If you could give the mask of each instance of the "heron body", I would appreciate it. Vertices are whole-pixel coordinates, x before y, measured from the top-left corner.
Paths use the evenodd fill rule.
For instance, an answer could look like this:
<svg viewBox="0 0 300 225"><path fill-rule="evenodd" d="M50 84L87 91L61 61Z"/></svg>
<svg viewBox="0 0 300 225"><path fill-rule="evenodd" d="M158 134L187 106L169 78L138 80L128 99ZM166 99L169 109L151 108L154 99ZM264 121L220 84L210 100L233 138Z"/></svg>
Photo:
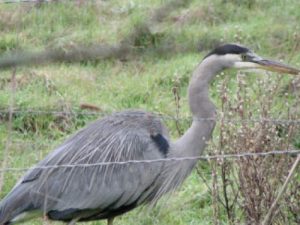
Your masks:
<svg viewBox="0 0 300 225"><path fill-rule="evenodd" d="M276 62L264 60L255 55L247 48L237 45L228 44L217 48L208 54L196 68L191 79L188 92L190 109L194 119L191 126L184 135L174 142L170 141L168 133L159 116L151 113L138 110L131 110L113 114L93 122L69 138L39 163L24 175L11 191L0 203L0 225L22 222L30 218L34 215L47 215L48 219L64 221L74 225L76 222L108 219L108 224L112 224L113 218L143 204L154 203L163 195L177 188L190 173L196 164L198 160L175 161L159 161L148 163L104 164L111 162L138 161L164 159L180 157L200 156L211 136L215 125L216 108L209 98L209 84L216 74L224 69L233 67L242 68L260 68L296 74L300 71ZM66 167L62 165L76 165L71 167ZM207 118L202 120L198 118Z"/></svg>

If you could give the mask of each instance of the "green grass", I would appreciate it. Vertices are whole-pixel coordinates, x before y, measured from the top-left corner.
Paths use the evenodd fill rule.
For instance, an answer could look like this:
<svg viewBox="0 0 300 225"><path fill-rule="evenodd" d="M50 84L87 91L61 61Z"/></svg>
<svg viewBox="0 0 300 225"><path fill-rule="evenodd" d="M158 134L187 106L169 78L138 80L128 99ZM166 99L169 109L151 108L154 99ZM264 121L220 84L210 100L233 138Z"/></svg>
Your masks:
<svg viewBox="0 0 300 225"><path fill-rule="evenodd" d="M181 101L180 116L185 117L189 116L186 93L189 78L194 68L211 47L220 42L239 42L254 49L258 54L287 61L296 66L300 66L300 46L295 45L300 41L300 0L290 0L287 5L286 0L236 1L207 0L200 1L194 0L189 6L174 11L162 22L151 27L153 43L148 43L149 39L138 40L139 44L148 47L142 53L126 61L110 60L72 64L63 63L17 69L17 89L15 95L15 108L19 110L68 111L82 112L80 103L90 103L98 106L105 112L119 111L130 108L138 108L175 116L176 105L172 91L175 80L179 80ZM116 43L132 31L136 25L149 16L153 9L166 2L161 0L144 1L140 0L120 0L90 2L79 6L71 1L60 3L44 4L40 9L28 4L0 4L0 53L6 53L11 50L38 50L50 48L68 49L77 45L106 44ZM12 145L10 151L8 168L24 168L32 166L42 158L69 135L97 117L93 116L78 116L62 119L52 115L27 114L16 114L13 121ZM137 209L115 220L116 225L127 225L131 224L144 225L156 224L193 225L201 225L212 224L212 199L206 187L194 172L186 181L180 190L168 197L163 198L153 210ZM3 71L0 76L0 109L8 109L11 96L9 79L12 71ZM22 173L8 172L5 176L4 190L1 194L1 198L10 190ZM0 118L0 152L4 148L7 135L7 121ZM255 81L264 78L260 75L253 74L253 78L247 78L254 98L259 98ZM212 97L219 106L218 84L223 79L222 75L212 85ZM224 76L230 76L230 88L233 93L237 88L234 72L226 72ZM173 139L177 138L178 134L174 121L166 121ZM283 110L281 99L275 104L273 114L275 118ZM180 126L185 130L188 126L190 121L181 121ZM226 215L220 217L220 224L227 224ZM41 224L40 219L25 224ZM92 225L106 224L103 222L86 223ZM283 83L288 83L291 78L287 78ZM211 172L206 167L205 172Z"/></svg>

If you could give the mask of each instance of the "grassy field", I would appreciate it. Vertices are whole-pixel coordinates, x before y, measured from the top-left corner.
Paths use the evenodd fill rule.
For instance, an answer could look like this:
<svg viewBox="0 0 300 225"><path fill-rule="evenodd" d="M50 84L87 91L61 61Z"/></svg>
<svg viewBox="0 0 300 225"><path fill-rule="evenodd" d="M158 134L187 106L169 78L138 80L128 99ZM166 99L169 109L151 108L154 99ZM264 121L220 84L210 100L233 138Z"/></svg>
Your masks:
<svg viewBox="0 0 300 225"><path fill-rule="evenodd" d="M82 109L81 104L92 104L98 106L103 114L130 108L137 108L174 116L179 109L179 118L189 118L190 114L188 109L186 93L188 82L193 69L212 47L220 43L235 42L244 44L260 55L284 61L300 68L300 1L296 0L256 0L204 0L200 1L195 0L173 11L161 22L149 23L149 32L134 40L134 48L138 50L124 60L114 59L98 60L76 63L59 63L17 68L16 91L12 97L10 77L12 70L1 71L0 82L0 110L7 111L13 99L14 108L18 111L13 118L13 131L9 134L7 113L0 113L0 153L4 151L8 135L13 139L9 150L7 168L27 168L35 164L69 135L97 117L96 115L84 115L90 110ZM43 4L39 7L27 3L19 4L0 4L0 53L5 54L13 50L38 51L48 49L61 49L67 51L78 46L90 46L96 44L111 44L118 43L131 33L142 21L146 21L154 10L167 2L162 0L119 0L99 1L66 1L55 3ZM162 199L154 209L137 209L115 220L115 225L147 225L151 224L194 225L214 224L214 216L213 199L209 189L195 171L177 192L168 197ZM258 116L264 107L260 100L269 96L272 85L279 84L279 94L289 85L293 77L273 74L266 76L260 73L251 73L251 76L243 77L247 87L247 94L243 97L253 104L246 110ZM288 92L274 97L268 116L275 118L285 118L292 114L299 119L299 111L294 106L298 102L294 92ZM226 71L212 85L212 97L220 109L220 87L226 78L229 96L234 102L239 100L235 94L240 87L235 71ZM190 125L190 120L179 120L179 126L174 120L165 120L173 140ZM1 198L4 197L22 174L22 172L6 172ZM201 162L200 168L207 179L208 185L212 183L210 162ZM218 216L219 224L229 224L224 210L220 209ZM173 91L175 87L180 98L180 107L175 103ZM214 142L218 144L219 126L214 135ZM38 113L42 111L66 112L56 114ZM43 220L36 220L25 224L41 224ZM289 144L296 146L300 142L295 139ZM102 221L83 224L106 224ZM5 154L0 154L2 162ZM263 83L264 89L258 86ZM290 224L297 224L291 220Z"/></svg>

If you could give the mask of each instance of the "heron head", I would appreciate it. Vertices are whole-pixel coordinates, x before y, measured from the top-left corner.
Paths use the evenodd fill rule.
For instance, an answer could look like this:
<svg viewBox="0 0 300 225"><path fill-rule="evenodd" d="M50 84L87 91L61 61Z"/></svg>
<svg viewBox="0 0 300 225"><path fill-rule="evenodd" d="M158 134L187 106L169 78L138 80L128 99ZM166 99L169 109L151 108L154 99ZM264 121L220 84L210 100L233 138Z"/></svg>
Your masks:
<svg viewBox="0 0 300 225"><path fill-rule="evenodd" d="M260 69L277 72L297 75L300 74L300 70L297 69L276 61L265 59L259 56L254 53L249 49L243 46L235 44L226 44L216 48L207 55L204 59L208 58L217 60L221 65L223 69L227 68L248 69Z"/></svg>

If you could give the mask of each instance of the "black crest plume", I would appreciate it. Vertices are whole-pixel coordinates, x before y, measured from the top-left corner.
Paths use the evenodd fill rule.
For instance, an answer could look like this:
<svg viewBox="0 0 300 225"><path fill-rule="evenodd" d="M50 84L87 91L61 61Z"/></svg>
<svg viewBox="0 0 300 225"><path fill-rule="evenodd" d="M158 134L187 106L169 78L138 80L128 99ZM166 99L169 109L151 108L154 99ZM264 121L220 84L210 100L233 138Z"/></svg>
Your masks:
<svg viewBox="0 0 300 225"><path fill-rule="evenodd" d="M204 57L204 59L210 56L211 55L217 55L234 54L240 54L245 53L251 51L248 48L234 44L227 44L219 46L213 50Z"/></svg>

